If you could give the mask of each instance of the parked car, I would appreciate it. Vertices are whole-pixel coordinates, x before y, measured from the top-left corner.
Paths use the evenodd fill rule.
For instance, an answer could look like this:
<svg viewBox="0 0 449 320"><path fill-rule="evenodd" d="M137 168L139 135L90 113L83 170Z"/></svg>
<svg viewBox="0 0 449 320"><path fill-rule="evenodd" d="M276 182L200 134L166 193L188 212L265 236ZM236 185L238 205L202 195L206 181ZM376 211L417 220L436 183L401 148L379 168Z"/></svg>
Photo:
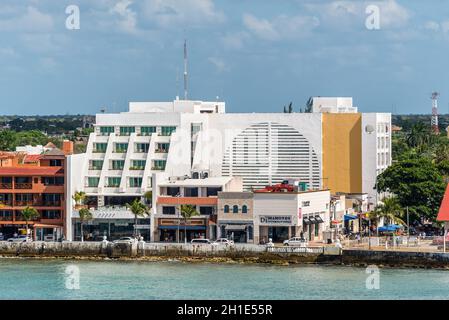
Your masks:
<svg viewBox="0 0 449 320"><path fill-rule="evenodd" d="M8 242L27 242L32 241L30 237L25 235L20 235L17 237L15 237L7 239Z"/></svg>
<svg viewBox="0 0 449 320"><path fill-rule="evenodd" d="M122 237L117 240L114 240L113 243L118 244L132 244L137 241L136 240L136 239L132 237Z"/></svg>
<svg viewBox="0 0 449 320"><path fill-rule="evenodd" d="M226 238L220 238L215 241L215 243L218 245L223 245L230 246L234 245L234 241L232 240L230 240Z"/></svg>
<svg viewBox="0 0 449 320"><path fill-rule="evenodd" d="M210 240L208 239L192 239L191 242L191 244L212 244Z"/></svg>
<svg viewBox="0 0 449 320"><path fill-rule="evenodd" d="M307 247L307 242L305 239L298 237L294 237L288 240L285 240L283 243L284 246L292 246Z"/></svg>

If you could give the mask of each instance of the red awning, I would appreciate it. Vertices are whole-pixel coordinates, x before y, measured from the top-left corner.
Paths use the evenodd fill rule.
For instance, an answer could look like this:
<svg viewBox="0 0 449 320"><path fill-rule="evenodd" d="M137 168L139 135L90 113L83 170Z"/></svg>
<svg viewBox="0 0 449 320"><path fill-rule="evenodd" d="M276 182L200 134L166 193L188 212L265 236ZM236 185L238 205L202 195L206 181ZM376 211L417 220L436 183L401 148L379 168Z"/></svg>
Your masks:
<svg viewBox="0 0 449 320"><path fill-rule="evenodd" d="M446 190L442 201L439 210L437 217L437 221L449 221L449 184L446 188Z"/></svg>

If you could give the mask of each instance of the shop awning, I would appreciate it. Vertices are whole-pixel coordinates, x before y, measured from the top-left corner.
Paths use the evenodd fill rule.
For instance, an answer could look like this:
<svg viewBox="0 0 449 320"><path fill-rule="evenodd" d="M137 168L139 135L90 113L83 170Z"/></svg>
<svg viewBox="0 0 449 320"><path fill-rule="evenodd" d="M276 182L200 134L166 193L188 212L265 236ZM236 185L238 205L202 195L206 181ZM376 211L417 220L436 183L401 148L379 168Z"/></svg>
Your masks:
<svg viewBox="0 0 449 320"><path fill-rule="evenodd" d="M318 223L319 224L324 222L322 218L318 215L315 216L316 223Z"/></svg>
<svg viewBox="0 0 449 320"><path fill-rule="evenodd" d="M346 221L353 220L357 219L357 216L355 215L346 214L345 216L344 214L344 220Z"/></svg>
<svg viewBox="0 0 449 320"><path fill-rule="evenodd" d="M309 217L309 219L311 223L312 224L316 224L317 222L315 218L316 217Z"/></svg>
<svg viewBox="0 0 449 320"><path fill-rule="evenodd" d="M246 229L246 225L233 225L229 224L225 226L225 230L228 231L244 231Z"/></svg>
<svg viewBox="0 0 449 320"><path fill-rule="evenodd" d="M303 218L303 224L305 225L309 225L313 223L308 219L310 218Z"/></svg>
<svg viewBox="0 0 449 320"><path fill-rule="evenodd" d="M179 226L179 230L206 230L206 226L189 226L183 227L185 226L181 225ZM159 226L159 229L164 230L177 230L178 228L178 226Z"/></svg>
<svg viewBox="0 0 449 320"><path fill-rule="evenodd" d="M41 224L34 224L34 227L37 228L63 228L63 226L59 225L42 224Z"/></svg>

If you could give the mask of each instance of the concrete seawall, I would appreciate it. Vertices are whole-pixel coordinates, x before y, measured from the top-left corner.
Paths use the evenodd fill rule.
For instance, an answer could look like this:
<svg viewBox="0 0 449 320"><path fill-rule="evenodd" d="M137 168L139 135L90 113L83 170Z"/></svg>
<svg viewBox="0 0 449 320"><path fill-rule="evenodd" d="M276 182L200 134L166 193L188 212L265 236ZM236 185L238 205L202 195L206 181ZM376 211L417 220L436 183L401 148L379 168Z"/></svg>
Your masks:
<svg viewBox="0 0 449 320"><path fill-rule="evenodd" d="M148 243L120 244L97 242L66 242L62 243L44 242L16 243L0 242L0 256L7 257L77 258L98 259L110 258L115 259L137 259L153 261L155 260L180 259L184 261L201 261L224 262L234 261L251 263L294 264L326 264L362 266L371 265L398 267L441 268L449 268L449 253L400 252L394 251L340 250L334 247L314 248L276 248L272 249L256 245L212 246L185 244Z"/></svg>

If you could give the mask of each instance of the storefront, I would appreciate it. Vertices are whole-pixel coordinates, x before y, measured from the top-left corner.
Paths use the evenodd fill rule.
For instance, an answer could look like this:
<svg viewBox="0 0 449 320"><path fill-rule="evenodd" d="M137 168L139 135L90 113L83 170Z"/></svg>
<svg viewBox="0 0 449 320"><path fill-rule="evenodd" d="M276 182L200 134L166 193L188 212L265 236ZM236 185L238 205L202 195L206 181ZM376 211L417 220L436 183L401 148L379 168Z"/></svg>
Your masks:
<svg viewBox="0 0 449 320"><path fill-rule="evenodd" d="M259 242L266 243L271 239L275 243L281 243L285 240L287 240L292 237L296 236L296 227L294 224L294 217L290 215L283 215L275 216L261 215L258 220L259 224Z"/></svg>
<svg viewBox="0 0 449 320"><path fill-rule="evenodd" d="M207 230L206 219L191 219L186 221L185 223L184 219L175 219L159 218L157 221L157 234L156 241L165 242L184 242L187 236L187 242L189 242L193 239L204 238L208 238L208 234Z"/></svg>
<svg viewBox="0 0 449 320"><path fill-rule="evenodd" d="M304 216L303 219L303 237L308 240L311 241L322 240L323 225L324 221L322 217L318 214L315 215L311 214L313 215Z"/></svg>
<svg viewBox="0 0 449 320"><path fill-rule="evenodd" d="M253 241L253 221L220 221L220 226L219 224L220 232L219 238L226 238L232 240L236 243L245 243Z"/></svg>

